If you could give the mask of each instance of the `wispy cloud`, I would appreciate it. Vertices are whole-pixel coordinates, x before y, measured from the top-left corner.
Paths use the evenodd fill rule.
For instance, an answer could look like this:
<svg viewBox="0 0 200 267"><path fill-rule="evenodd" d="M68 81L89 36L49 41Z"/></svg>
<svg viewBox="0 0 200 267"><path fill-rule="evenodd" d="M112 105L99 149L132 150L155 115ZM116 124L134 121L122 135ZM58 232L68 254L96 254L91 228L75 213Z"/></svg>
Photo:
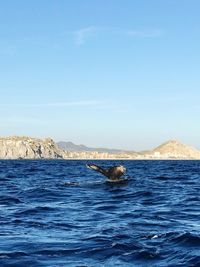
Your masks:
<svg viewBox="0 0 200 267"><path fill-rule="evenodd" d="M3 44L5 45L1 45L0 48L0 55L8 56L11 57L16 55L17 50L17 46L13 45Z"/></svg>
<svg viewBox="0 0 200 267"><path fill-rule="evenodd" d="M126 30L122 31L122 33L128 36L133 37L139 37L143 38L158 37L162 35L164 33L160 30L156 29L149 29L147 30Z"/></svg>
<svg viewBox="0 0 200 267"><path fill-rule="evenodd" d="M90 26L88 27L82 28L73 32L74 38L74 42L76 46L80 46L85 44L91 38L96 35L105 34L108 36L110 35L121 36L126 36L132 38L149 38L158 37L162 35L163 35L163 31L159 29L152 28L144 29L123 29L111 27L102 27Z"/></svg>
<svg viewBox="0 0 200 267"><path fill-rule="evenodd" d="M8 117L0 118L0 123L6 125L10 123L17 123L17 124L21 123L25 124L23 123L30 124L36 124L40 123L41 124L48 123L53 120L46 120L45 118L45 120L33 118L27 117L29 118L24 117L20 117L14 116L16 117L10 116L12 117Z"/></svg>
<svg viewBox="0 0 200 267"><path fill-rule="evenodd" d="M83 28L76 31L74 31L75 44L78 46L80 46L84 44L88 38L92 36L96 31L97 33L97 28L93 26L88 27L84 28Z"/></svg>
<svg viewBox="0 0 200 267"><path fill-rule="evenodd" d="M37 103L23 104L25 103L17 104L1 104L1 107L8 107L12 106L12 107L37 108L44 108L53 107L59 108L66 107L88 107L97 106L103 103L102 101L91 100L85 101L85 100L83 101L77 101L59 102L55 102L41 103Z"/></svg>
<svg viewBox="0 0 200 267"><path fill-rule="evenodd" d="M80 101L64 102L53 102L41 104L32 104L32 107L86 107L98 105L100 104L100 101L90 100L88 101Z"/></svg>

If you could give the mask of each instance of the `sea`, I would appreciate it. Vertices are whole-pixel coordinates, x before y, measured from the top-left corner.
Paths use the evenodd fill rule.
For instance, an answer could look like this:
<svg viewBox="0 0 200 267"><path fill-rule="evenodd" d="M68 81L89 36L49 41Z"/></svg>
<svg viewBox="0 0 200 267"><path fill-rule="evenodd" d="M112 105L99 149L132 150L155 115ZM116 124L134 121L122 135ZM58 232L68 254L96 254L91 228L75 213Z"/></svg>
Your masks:
<svg viewBox="0 0 200 267"><path fill-rule="evenodd" d="M138 160L123 161L46 160L2 160L0 164L0 267L7 267L53 267L70 266L74 267L147 266L200 266L200 161L164 161ZM107 182L104 176L86 167L86 163L94 163L105 168L121 164L125 166L127 170L124 182L116 183Z"/></svg>

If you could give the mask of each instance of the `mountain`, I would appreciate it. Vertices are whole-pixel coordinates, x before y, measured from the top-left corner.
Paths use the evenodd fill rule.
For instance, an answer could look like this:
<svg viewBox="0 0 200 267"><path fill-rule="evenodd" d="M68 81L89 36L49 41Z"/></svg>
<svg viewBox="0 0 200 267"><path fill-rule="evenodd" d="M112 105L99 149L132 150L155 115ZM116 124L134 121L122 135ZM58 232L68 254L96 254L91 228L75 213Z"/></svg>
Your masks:
<svg viewBox="0 0 200 267"><path fill-rule="evenodd" d="M190 146L185 145L175 140L171 140L162 144L154 149L150 151L144 151L139 153L127 151L122 151L117 149L95 148L90 148L83 145L76 145L70 142L59 142L57 145L52 139L48 138L43 140L41 139L26 137L12 136L14 137L8 137L0 138L0 159L200 159L200 151Z"/></svg>
<svg viewBox="0 0 200 267"><path fill-rule="evenodd" d="M71 142L67 142L61 141L57 143L58 147L66 151L75 152L92 152L109 153L121 153L126 152L123 150L116 149L100 148L94 148L88 147L84 145L77 145Z"/></svg>
<svg viewBox="0 0 200 267"><path fill-rule="evenodd" d="M3 159L57 159L61 159L65 157L65 152L60 149L52 139L48 138L43 140L29 137L25 137L13 136L14 137L10 137L0 138L0 158Z"/></svg>
<svg viewBox="0 0 200 267"><path fill-rule="evenodd" d="M162 144L153 150L142 154L145 156L146 157L161 159L200 159L200 151L190 146L183 144L176 140L170 140Z"/></svg>

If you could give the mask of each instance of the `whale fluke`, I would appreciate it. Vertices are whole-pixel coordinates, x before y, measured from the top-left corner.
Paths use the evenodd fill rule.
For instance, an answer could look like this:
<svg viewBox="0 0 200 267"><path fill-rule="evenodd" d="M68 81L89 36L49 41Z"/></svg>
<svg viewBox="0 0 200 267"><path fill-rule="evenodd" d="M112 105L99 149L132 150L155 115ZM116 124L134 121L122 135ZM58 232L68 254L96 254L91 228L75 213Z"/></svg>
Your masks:
<svg viewBox="0 0 200 267"><path fill-rule="evenodd" d="M105 176L110 180L114 181L118 181L122 175L124 175L126 171L126 168L123 166L122 165L116 166L111 167L107 169L103 169L103 168L98 166L94 164L86 164L87 167L96 171L99 172Z"/></svg>

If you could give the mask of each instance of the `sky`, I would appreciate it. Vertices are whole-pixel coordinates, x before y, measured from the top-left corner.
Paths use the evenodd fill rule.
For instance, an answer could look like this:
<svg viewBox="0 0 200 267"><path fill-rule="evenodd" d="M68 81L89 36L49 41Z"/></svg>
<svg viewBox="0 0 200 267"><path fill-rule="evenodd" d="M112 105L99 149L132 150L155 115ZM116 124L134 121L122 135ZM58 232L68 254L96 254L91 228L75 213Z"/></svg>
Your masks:
<svg viewBox="0 0 200 267"><path fill-rule="evenodd" d="M200 109L200 19L199 13L200 7L200 0L83 0L75 0L71 1L61 0L8 0L0 2L0 136L22 135L42 138L51 137L56 141L71 141L75 143L95 147L119 148L139 151L145 149L150 149L170 139L176 139L200 149L200 125L199 121Z"/></svg>

